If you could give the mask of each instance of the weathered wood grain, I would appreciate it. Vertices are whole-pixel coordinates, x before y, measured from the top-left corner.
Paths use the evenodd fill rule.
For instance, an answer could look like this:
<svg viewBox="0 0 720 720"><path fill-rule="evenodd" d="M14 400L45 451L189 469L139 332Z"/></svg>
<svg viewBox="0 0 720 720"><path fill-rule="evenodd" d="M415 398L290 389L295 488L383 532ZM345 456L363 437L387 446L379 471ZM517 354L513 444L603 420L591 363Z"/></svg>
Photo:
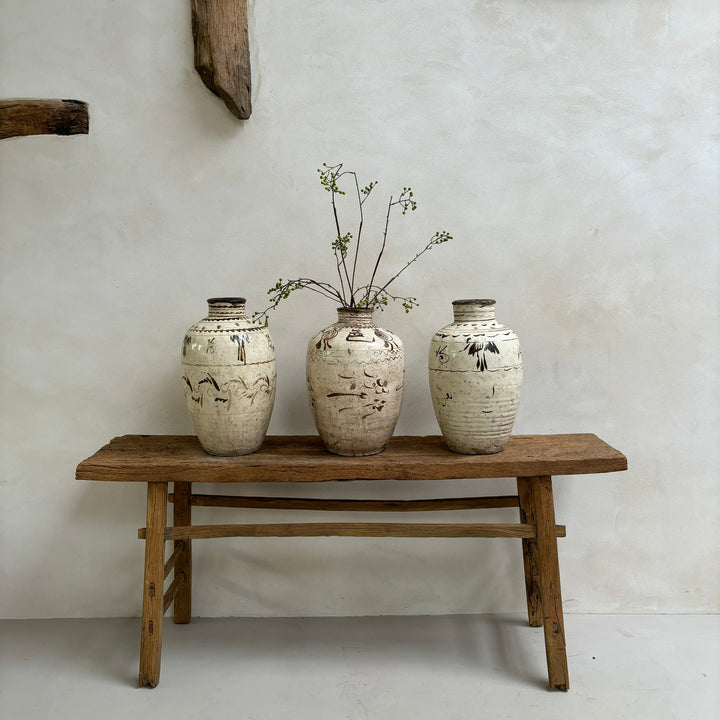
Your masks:
<svg viewBox="0 0 720 720"><path fill-rule="evenodd" d="M185 624L191 621L192 569L192 554L191 539L175 540L174 548L177 558L175 575L182 574L184 580L174 601L173 610L173 619L176 624ZM192 488L191 483L175 482L174 487L173 522L174 526L191 526L191 502Z"/></svg>
<svg viewBox="0 0 720 720"><path fill-rule="evenodd" d="M613 472L628 469L625 456L592 434L512 436L504 452L493 455L463 455L449 452L440 436L417 437L401 436L393 438L384 453L367 457L343 457L327 453L318 436L268 437L259 452L250 455L235 457L217 457L205 454L195 436L151 436L129 435L116 438L78 466L75 477L82 480L111 481L247 482L312 482L338 480L431 480L456 478L519 477Z"/></svg>
<svg viewBox="0 0 720 720"><path fill-rule="evenodd" d="M171 584L168 588L163 597L163 613L164 615L176 599L185 582L185 575L181 572L177 572Z"/></svg>
<svg viewBox="0 0 720 720"><path fill-rule="evenodd" d="M192 29L194 41L194 65L205 85L215 94L220 97L231 112L240 119L248 119L251 113L251 77L246 0L191 0L192 18Z"/></svg>
<svg viewBox="0 0 720 720"><path fill-rule="evenodd" d="M328 537L332 536L422 538L534 538L536 534L534 525L523 524L501 524L387 523L282 523L278 524L245 524L199 525L188 527L166 527L165 532L165 540L186 539L200 539L242 537ZM559 524L555 529L556 536L564 537L567 529ZM139 528L138 539L144 539L147 534L146 528Z"/></svg>
<svg viewBox="0 0 720 720"><path fill-rule="evenodd" d="M147 527L145 547L145 565L141 637L139 686L155 687L159 681L162 641L162 622L165 609L163 604L164 568L164 555L165 541L164 532L167 513L167 483L148 483L146 517Z"/></svg>
<svg viewBox="0 0 720 720"><path fill-rule="evenodd" d="M175 570L178 556L178 551L177 546L172 554L166 561L164 567L164 579L167 579L170 573ZM178 541L177 545L182 541Z"/></svg>
<svg viewBox="0 0 720 720"><path fill-rule="evenodd" d="M88 104L80 100L33 99L19 98L0 100L0 139L21 136L52 134L64 136L79 134L87 134L89 130Z"/></svg>
<svg viewBox="0 0 720 720"><path fill-rule="evenodd" d="M569 689L569 682L558 556L555 528L554 506L551 476L546 476L529 478L537 532L536 540L539 575L540 597L542 610L549 683L550 687L565 691Z"/></svg>
<svg viewBox="0 0 720 720"><path fill-rule="evenodd" d="M523 538L522 543L528 615L529 625L539 627L543 625L543 620L540 603L539 571L537 553L537 544L534 538ZM529 478L517 478L520 518L520 523L535 525L535 515L533 507L531 484Z"/></svg>
<svg viewBox="0 0 720 720"><path fill-rule="evenodd" d="M189 500L192 506L298 510L328 511L401 512L415 512L518 507L518 497L513 495L458 498L445 498L402 500L370 500L311 498L297 498L203 494L193 494ZM175 497L173 493L169 497L170 502L175 502ZM175 520L174 525L189 524Z"/></svg>

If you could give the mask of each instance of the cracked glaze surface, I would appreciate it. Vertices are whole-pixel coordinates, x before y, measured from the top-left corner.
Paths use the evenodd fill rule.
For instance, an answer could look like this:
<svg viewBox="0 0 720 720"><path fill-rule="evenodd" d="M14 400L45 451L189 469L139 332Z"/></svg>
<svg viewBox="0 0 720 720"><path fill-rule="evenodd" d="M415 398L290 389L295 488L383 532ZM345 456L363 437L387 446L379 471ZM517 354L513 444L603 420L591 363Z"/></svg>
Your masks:
<svg viewBox="0 0 720 720"><path fill-rule="evenodd" d="M192 417L196 433L204 449L213 455L239 455L251 453L259 449L265 436L273 408L276 383L276 368L274 347L268 329L246 318L244 301L227 299L208 300L210 310L208 316L191 327L185 335L182 347L183 384L188 408Z"/></svg>
<svg viewBox="0 0 720 720"><path fill-rule="evenodd" d="M489 454L502 451L508 441L517 413L522 383L522 359L519 341L515 333L495 319L495 302L487 300L459 301L454 302L454 321L435 333L431 341L428 360L430 389L435 414L448 447L455 452L470 454Z"/></svg>
<svg viewBox="0 0 720 720"><path fill-rule="evenodd" d="M352 311L339 309L338 322L320 331L309 341L306 366L308 394L315 424L328 450L339 455L371 455L382 451L392 436L401 409L404 381L404 351L402 341L391 332L374 324L371 310Z"/></svg>

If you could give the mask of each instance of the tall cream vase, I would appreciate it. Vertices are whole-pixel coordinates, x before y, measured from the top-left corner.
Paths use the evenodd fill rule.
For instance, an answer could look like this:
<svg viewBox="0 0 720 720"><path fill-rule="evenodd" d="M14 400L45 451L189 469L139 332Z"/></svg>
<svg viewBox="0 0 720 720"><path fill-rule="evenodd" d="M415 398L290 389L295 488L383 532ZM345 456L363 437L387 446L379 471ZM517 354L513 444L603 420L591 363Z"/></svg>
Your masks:
<svg viewBox="0 0 720 720"><path fill-rule="evenodd" d="M205 451L213 455L229 456L249 454L259 449L264 439L272 412L276 386L276 368L274 347L267 328L247 318L245 312L245 298L209 298L209 313L204 319L194 324L185 334L182 350L183 381L188 408L192 417L196 433Z"/></svg>
<svg viewBox="0 0 720 720"><path fill-rule="evenodd" d="M338 321L317 333L308 344L306 363L308 394L315 424L328 451L340 455L351 456L372 455L383 451L393 434L401 408L404 379L404 351L402 341L391 332L375 324L372 310L368 308L348 309L338 307Z"/></svg>
<svg viewBox="0 0 720 720"><path fill-rule="evenodd" d="M521 351L517 335L495 319L495 300L473 299L453 301L454 321L434 334L430 344L429 357L429 378L431 395L436 416L446 443L450 450L465 454L492 454L503 450L509 438L518 408L523 377Z"/></svg>

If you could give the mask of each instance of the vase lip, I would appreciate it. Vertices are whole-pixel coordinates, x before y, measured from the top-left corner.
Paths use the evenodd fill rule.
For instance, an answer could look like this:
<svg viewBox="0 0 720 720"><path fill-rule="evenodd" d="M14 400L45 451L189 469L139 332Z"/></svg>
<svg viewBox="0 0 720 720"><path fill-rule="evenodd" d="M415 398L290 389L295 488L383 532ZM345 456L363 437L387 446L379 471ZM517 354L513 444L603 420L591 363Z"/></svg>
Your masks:
<svg viewBox="0 0 720 720"><path fill-rule="evenodd" d="M207 299L207 303L210 305L243 305L246 303L246 299L243 297L217 297Z"/></svg>
<svg viewBox="0 0 720 720"><path fill-rule="evenodd" d="M337 312L346 312L362 314L372 314L375 308L369 307L349 307L341 306L337 308Z"/></svg>
<svg viewBox="0 0 720 720"><path fill-rule="evenodd" d="M452 301L453 306L473 305L488 306L495 305L496 301L493 299L460 299Z"/></svg>

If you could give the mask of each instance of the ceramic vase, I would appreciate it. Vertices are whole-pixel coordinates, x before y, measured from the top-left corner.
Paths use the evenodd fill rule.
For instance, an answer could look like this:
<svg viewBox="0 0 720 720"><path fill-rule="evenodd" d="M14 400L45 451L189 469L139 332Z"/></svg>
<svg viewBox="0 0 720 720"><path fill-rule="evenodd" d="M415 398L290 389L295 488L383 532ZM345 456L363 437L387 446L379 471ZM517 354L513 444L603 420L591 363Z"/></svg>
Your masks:
<svg viewBox="0 0 720 720"><path fill-rule="evenodd" d="M401 408L404 379L404 351L402 341L391 332L375 324L372 310L368 308L351 309L339 308L337 322L317 333L308 344L306 365L308 394L315 425L327 449L332 453L349 456L374 455L384 450L393 434Z"/></svg>
<svg viewBox="0 0 720 720"><path fill-rule="evenodd" d="M209 310L207 317L193 325L185 335L182 348L183 383L188 407L192 417L196 433L204 450L210 454L226 456L249 454L259 449L265 436L273 407L276 385L276 368L274 347L267 328L245 317L245 298L213 298L208 300Z"/></svg>
<svg viewBox="0 0 720 720"><path fill-rule="evenodd" d="M495 300L474 299L453 301L454 321L434 334L430 343L429 358L429 377L431 394L436 417L448 448L455 452L466 454L492 454L503 450L510 436L519 404L523 374L520 344L517 335L495 319Z"/></svg>

